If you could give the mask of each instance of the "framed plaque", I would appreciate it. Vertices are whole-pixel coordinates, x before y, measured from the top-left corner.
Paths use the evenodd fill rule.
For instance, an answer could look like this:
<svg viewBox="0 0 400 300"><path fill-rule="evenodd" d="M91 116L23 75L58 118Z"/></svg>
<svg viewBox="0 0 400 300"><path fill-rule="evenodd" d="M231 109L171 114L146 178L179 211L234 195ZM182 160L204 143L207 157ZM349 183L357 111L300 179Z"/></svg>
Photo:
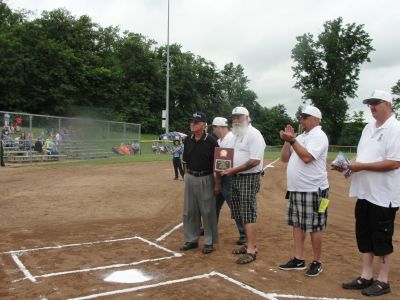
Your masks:
<svg viewBox="0 0 400 300"><path fill-rule="evenodd" d="M226 148L216 147L214 151L214 171L222 171L227 169L233 167L233 159L234 149L232 148Z"/></svg>

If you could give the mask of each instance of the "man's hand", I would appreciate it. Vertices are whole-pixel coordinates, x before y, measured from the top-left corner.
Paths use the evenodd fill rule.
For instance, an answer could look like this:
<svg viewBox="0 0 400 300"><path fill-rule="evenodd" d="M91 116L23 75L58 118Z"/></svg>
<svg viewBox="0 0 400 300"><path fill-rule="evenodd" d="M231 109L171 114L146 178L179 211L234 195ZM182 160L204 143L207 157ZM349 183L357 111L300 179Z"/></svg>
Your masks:
<svg viewBox="0 0 400 300"><path fill-rule="evenodd" d="M284 130L281 130L280 133L280 138L285 141L288 142L294 139L297 135L297 134L294 130L294 129L291 125L287 125Z"/></svg>
<svg viewBox="0 0 400 300"><path fill-rule="evenodd" d="M229 168L227 169L226 169L220 173L222 177L223 176L231 176L235 174L235 172L233 168Z"/></svg>

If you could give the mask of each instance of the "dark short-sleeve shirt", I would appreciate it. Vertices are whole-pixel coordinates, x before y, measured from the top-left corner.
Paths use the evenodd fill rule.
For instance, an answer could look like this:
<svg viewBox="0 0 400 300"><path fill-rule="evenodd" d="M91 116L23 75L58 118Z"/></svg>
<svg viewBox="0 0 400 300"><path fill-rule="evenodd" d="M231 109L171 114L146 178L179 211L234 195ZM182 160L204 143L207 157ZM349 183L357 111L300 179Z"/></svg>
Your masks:
<svg viewBox="0 0 400 300"><path fill-rule="evenodd" d="M205 133L199 141L195 140L194 134L186 138L184 144L183 161L186 163L187 169L194 171L213 171L214 155L214 150L218 145L217 140L209 134Z"/></svg>

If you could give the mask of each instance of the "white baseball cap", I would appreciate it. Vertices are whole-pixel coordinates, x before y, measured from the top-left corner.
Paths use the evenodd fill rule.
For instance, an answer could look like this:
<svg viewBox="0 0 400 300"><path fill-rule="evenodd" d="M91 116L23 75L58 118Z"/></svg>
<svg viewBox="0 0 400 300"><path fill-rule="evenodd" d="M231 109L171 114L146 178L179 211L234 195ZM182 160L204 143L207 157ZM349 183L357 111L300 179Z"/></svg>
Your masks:
<svg viewBox="0 0 400 300"><path fill-rule="evenodd" d="M228 122L226 118L220 117L215 117L212 123L212 126L215 126L228 127Z"/></svg>
<svg viewBox="0 0 400 300"><path fill-rule="evenodd" d="M393 97L391 93L381 90L374 90L370 98L363 100L363 104L367 104L381 100L388 102L392 104L392 101Z"/></svg>
<svg viewBox="0 0 400 300"><path fill-rule="evenodd" d="M311 105L309 105L303 109L302 113L300 114L304 114L313 116L319 119L322 119L322 115L320 110L316 107Z"/></svg>
<svg viewBox="0 0 400 300"><path fill-rule="evenodd" d="M249 116L249 114L248 110L244 107L240 107L242 106L238 107L235 107L232 112L232 115L244 115Z"/></svg>

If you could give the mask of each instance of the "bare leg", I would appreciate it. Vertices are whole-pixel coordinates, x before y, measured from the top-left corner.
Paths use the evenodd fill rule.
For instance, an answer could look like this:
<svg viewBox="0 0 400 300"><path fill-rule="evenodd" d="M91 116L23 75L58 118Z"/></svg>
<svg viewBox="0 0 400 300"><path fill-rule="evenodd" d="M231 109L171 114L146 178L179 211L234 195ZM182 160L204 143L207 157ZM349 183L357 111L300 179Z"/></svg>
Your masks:
<svg viewBox="0 0 400 300"><path fill-rule="evenodd" d="M306 235L305 234L300 228L301 227L295 227L294 225L293 229L294 243L295 256L297 259L304 260L304 244Z"/></svg>
<svg viewBox="0 0 400 300"><path fill-rule="evenodd" d="M254 223L248 223L243 225L245 226L244 227L247 238L247 252L252 253L254 254L256 251L256 224Z"/></svg>
<svg viewBox="0 0 400 300"><path fill-rule="evenodd" d="M379 258L379 263L380 271L377 280L381 281L382 282L388 283L389 270L390 266L390 256L392 255L388 254L390 255L386 255Z"/></svg>
<svg viewBox="0 0 400 300"><path fill-rule="evenodd" d="M361 277L368 280L372 278L373 276L373 261L374 257L372 253L362 253L362 255L363 267Z"/></svg>
<svg viewBox="0 0 400 300"><path fill-rule="evenodd" d="M320 262L322 249L322 233L320 232L312 232L311 234L310 232L312 246L313 250L313 259L319 262Z"/></svg>

